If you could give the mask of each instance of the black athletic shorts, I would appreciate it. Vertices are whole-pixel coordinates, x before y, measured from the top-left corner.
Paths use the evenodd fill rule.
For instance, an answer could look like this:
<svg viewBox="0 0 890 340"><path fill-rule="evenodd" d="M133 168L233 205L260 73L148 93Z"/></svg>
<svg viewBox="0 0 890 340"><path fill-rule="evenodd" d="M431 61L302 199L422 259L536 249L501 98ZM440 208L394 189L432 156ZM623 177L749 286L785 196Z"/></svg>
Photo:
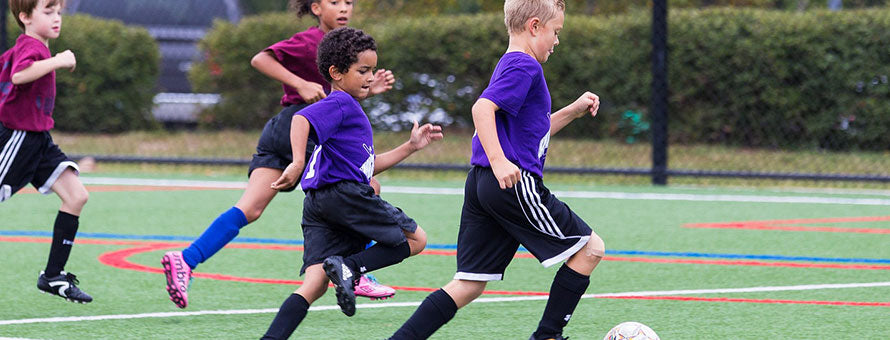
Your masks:
<svg viewBox="0 0 890 340"><path fill-rule="evenodd" d="M309 105L307 104L301 104L287 106L278 114L270 119L266 124L259 139L257 147L249 166L248 177L257 168L270 168L284 170L293 161L290 137L291 125L293 116L296 112ZM305 158L307 165L316 144L310 139L307 143ZM282 190L280 191L286 192L293 191L297 186Z"/></svg>
<svg viewBox="0 0 890 340"><path fill-rule="evenodd" d="M33 132L8 129L0 124L0 144L2 148L0 152L0 202L5 201L30 182L40 193L49 194L52 186L64 170L69 167L78 173L79 169L77 164L66 156L53 141L49 132Z"/></svg>
<svg viewBox="0 0 890 340"><path fill-rule="evenodd" d="M521 169L521 181L509 189L501 189L491 169L486 167L474 167L469 171L465 187L465 197L461 216L457 247L457 272L453 279L477 281L502 280L505 270L521 244L527 249L546 267L563 261L585 246L592 232L591 228L545 187L541 178Z"/></svg>
<svg viewBox="0 0 890 340"><path fill-rule="evenodd" d="M317 189L308 190L303 202L302 225L304 244L302 275L308 266L320 263L326 258L333 255L347 256L363 251L371 240L387 246L395 246L407 241L403 230L414 233L417 228L416 222L405 214L401 209L391 205L376 194L370 185L351 181L343 181Z"/></svg>

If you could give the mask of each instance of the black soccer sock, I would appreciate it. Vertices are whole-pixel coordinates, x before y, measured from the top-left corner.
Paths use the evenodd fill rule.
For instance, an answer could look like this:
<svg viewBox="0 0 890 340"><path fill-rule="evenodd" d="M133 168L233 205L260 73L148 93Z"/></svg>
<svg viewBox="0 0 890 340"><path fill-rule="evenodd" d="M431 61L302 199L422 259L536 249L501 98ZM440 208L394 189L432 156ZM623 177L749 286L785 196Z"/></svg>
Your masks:
<svg viewBox="0 0 890 340"><path fill-rule="evenodd" d="M297 327L306 316L309 308L309 303L300 294L293 293L284 301L272 323L262 339L285 339L289 338Z"/></svg>
<svg viewBox="0 0 890 340"><path fill-rule="evenodd" d="M570 268L565 264L563 264L554 278L551 288L549 298L539 325L533 336L537 339L546 336L554 336L560 334L568 322L577 305L589 284L589 277L576 272Z"/></svg>
<svg viewBox="0 0 890 340"><path fill-rule="evenodd" d="M59 275L67 262L72 248L79 223L78 216L59 211L55 220L52 243L47 264L45 270L45 277L51 278Z"/></svg>
<svg viewBox="0 0 890 340"><path fill-rule="evenodd" d="M415 312L395 333L389 340L415 340L426 339L441 327L453 318L458 308L454 300L444 290L439 289L428 296L421 304Z"/></svg>
<svg viewBox="0 0 890 340"><path fill-rule="evenodd" d="M344 258L344 263L353 271L361 274L392 265L400 262L410 256L410 248L407 241L393 247L391 247L378 243L360 252Z"/></svg>

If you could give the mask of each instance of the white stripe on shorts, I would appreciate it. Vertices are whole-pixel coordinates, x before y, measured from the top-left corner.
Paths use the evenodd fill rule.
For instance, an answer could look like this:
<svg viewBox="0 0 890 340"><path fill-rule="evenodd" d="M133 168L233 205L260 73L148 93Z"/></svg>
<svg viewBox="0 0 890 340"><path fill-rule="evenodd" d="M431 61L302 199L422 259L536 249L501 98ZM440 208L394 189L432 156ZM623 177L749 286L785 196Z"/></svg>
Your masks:
<svg viewBox="0 0 890 340"><path fill-rule="evenodd" d="M536 229L547 235L561 239L567 238L562 233L557 224L553 219L546 206L543 205L540 196L536 191L533 177L527 171L521 170L522 177L521 181L522 185L518 188L522 191L522 197L528 209L532 214L532 218L534 218L534 223L526 213L527 220L534 226L537 224ZM521 199L519 202L521 208L523 205ZM522 209L524 214L526 209ZM517 189L517 191L517 197L519 194Z"/></svg>
<svg viewBox="0 0 890 340"><path fill-rule="evenodd" d="M0 183L2 183L12 164L19 150L26 135L26 131L13 130L12 135L5 145L0 156Z"/></svg>
<svg viewBox="0 0 890 340"><path fill-rule="evenodd" d="M535 210L531 208L532 204L528 200L528 198L525 187L526 187L524 175L518 184L514 189L516 193L517 197L517 202L530 225L534 227L537 230L543 233L552 236L554 235L546 229L540 222ZM523 201L526 201L525 206L529 206L528 210L532 214L534 218L538 223L533 222L532 220L526 212L526 209L524 208ZM521 198L520 196L520 192L522 192Z"/></svg>
<svg viewBox="0 0 890 340"><path fill-rule="evenodd" d="M586 236L580 237L578 242L570 248L559 254L551 258L541 262L544 267L549 267L564 260L565 260L574 254L587 244L587 243L591 236Z"/></svg>
<svg viewBox="0 0 890 340"><path fill-rule="evenodd" d="M79 167L75 162L71 161L64 161L59 164L51 175L46 181L38 190L41 194L48 194L51 192L51 188L63 171L69 167L74 168L75 174L79 174Z"/></svg>
<svg viewBox="0 0 890 340"><path fill-rule="evenodd" d="M503 280L503 274L483 274L462 272L458 272L454 275L453 279L457 280L476 281L494 281Z"/></svg>

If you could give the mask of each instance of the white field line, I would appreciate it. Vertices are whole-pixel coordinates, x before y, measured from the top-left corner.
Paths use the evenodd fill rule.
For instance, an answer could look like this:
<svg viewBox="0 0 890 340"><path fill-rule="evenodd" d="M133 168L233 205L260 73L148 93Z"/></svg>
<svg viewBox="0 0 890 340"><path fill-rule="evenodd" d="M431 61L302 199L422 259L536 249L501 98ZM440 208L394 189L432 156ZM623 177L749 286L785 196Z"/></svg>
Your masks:
<svg viewBox="0 0 890 340"><path fill-rule="evenodd" d="M626 296L653 296L701 294L738 293L763 292L814 290L829 289L862 288L875 287L890 287L890 282L873 282L871 283L825 284L782 286L771 286L740 288L661 291L644 291L597 294L585 294L581 298L617 297ZM133 314L40 318L9 320L0 320L0 326L5 325L91 321L175 317L210 315L233 315L278 313L278 308L269 308L265 309L217 310L186 312L164 312ZM518 297L506 297L478 298L472 303L512 302L542 300L546 300L548 296L522 296ZM357 304L356 308L362 309L412 307L420 306L420 301L415 302L390 302L366 304ZM326 305L310 307L310 311L340 310L338 305Z"/></svg>
<svg viewBox="0 0 890 340"><path fill-rule="evenodd" d="M890 199L870 198L853 198L822 196L770 196L748 195L698 194L639 193L583 191L552 191L556 196L562 198L645 200L683 201L718 202L780 203L815 204L832 204L890 206ZM245 189L247 183L227 181L168 180L92 177L85 177L81 180L86 184L166 186L232 189ZM385 186L382 192L389 193L439 195L463 195L463 189L402 186Z"/></svg>

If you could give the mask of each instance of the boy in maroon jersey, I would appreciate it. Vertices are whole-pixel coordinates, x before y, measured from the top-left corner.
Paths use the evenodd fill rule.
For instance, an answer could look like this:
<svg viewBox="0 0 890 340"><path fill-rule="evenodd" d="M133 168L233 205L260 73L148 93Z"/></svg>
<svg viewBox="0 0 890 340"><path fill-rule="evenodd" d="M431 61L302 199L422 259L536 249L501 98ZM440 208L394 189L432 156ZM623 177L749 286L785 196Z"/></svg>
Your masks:
<svg viewBox="0 0 890 340"><path fill-rule="evenodd" d="M73 71L76 65L75 55L69 49L52 56L48 47L49 40L59 37L61 25L61 16L64 0L9 0L10 10L25 33L18 37L14 46L0 57L0 143L3 147L0 153L0 202L5 201L29 182L43 194L55 192L62 202L54 224L53 238L46 268L39 274L37 286L41 291L62 297L69 301L83 303L92 302L92 297L79 289L76 276L63 270L69 256L78 227L79 216L88 198L88 192L79 179L77 164L66 156L53 141L49 133L54 124L52 114L56 92L55 81L55 70L61 68Z"/></svg>

